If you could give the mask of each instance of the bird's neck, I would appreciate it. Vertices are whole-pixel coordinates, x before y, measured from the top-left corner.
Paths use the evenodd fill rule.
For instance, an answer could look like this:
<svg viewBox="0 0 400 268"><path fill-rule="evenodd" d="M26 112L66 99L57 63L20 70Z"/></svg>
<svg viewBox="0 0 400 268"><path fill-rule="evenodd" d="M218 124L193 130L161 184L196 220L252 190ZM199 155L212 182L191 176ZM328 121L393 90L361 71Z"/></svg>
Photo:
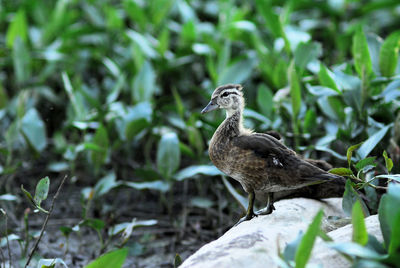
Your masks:
<svg viewBox="0 0 400 268"><path fill-rule="evenodd" d="M227 114L226 118L221 124L218 128L216 132L222 137L233 137L241 135L245 130L243 126L243 114L242 116L243 111L242 110L238 110L232 111L227 110Z"/></svg>

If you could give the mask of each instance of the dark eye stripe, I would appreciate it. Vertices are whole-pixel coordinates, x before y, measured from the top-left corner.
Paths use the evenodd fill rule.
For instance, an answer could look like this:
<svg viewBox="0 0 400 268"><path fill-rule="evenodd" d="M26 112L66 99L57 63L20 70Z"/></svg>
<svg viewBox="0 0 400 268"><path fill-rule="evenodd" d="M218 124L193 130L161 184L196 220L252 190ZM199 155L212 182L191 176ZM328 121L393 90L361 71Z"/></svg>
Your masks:
<svg viewBox="0 0 400 268"><path fill-rule="evenodd" d="M220 96L225 97L226 97L231 94L239 95L238 94L238 93L234 91L227 91L225 92Z"/></svg>

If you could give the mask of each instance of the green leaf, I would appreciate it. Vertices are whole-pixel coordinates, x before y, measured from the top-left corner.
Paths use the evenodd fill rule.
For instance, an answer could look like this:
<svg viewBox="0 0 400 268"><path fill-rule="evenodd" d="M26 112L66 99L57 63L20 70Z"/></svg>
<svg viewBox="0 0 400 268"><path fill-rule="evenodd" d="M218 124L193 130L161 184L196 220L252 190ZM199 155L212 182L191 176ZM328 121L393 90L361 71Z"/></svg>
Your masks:
<svg viewBox="0 0 400 268"><path fill-rule="evenodd" d="M62 259L58 258L53 258L51 259L40 259L37 265L38 268L43 268L52 267L52 268L56 267L56 265L57 264L63 265L63 267L68 268L68 267L64 261ZM61 266L57 266L58 267L60 267Z"/></svg>
<svg viewBox="0 0 400 268"><path fill-rule="evenodd" d="M288 243L287 244L284 250L283 255L285 260L288 261L294 261L297 249L304 235L301 231L300 231L297 237L292 241Z"/></svg>
<svg viewBox="0 0 400 268"><path fill-rule="evenodd" d="M400 43L400 31L396 31L396 32L390 34L385 40L380 49L379 54L379 65L381 73L384 76L389 77L393 75L396 69L398 62Z"/></svg>
<svg viewBox="0 0 400 268"><path fill-rule="evenodd" d="M382 260L388 257L386 256L378 253L373 250L355 243L349 242L346 242L342 243L336 243L328 244L329 247L334 249L344 254L357 257L374 260Z"/></svg>
<svg viewBox="0 0 400 268"><path fill-rule="evenodd" d="M301 90L298 76L296 70L295 66L294 61L292 61L288 69L288 77L290 88L293 116L296 119L298 115L301 107Z"/></svg>
<svg viewBox="0 0 400 268"><path fill-rule="evenodd" d="M109 252L99 257L86 266L84 267L87 268L99 268L108 267L119 268L123 265L128 254L128 248L124 248Z"/></svg>
<svg viewBox="0 0 400 268"><path fill-rule="evenodd" d="M392 159L388 157L386 150L384 150L383 154L385 161L385 165L387 169L388 173L390 173L393 167L393 163Z"/></svg>
<svg viewBox="0 0 400 268"><path fill-rule="evenodd" d="M294 266L297 268L304 268L306 265L311 255L311 252L315 241L317 236L318 235L320 230L320 226L323 216L323 212L321 209L314 218L312 222L309 226L302 239L296 251L295 260L296 265Z"/></svg>
<svg viewBox="0 0 400 268"><path fill-rule="evenodd" d="M177 170L180 164L180 157L179 140L176 134L172 132L170 132L163 135L160 140L158 144L157 157L157 167L160 173L167 179L171 178L172 174Z"/></svg>
<svg viewBox="0 0 400 268"><path fill-rule="evenodd" d="M109 140L108 136L107 129L101 124L98 129L97 129L92 141L94 145L98 146L101 150L92 150L91 153L91 160L95 166L97 168L98 168L102 165L103 165L107 157L107 155L109 144Z"/></svg>
<svg viewBox="0 0 400 268"><path fill-rule="evenodd" d="M362 159L368 156L369 154L383 138L389 129L391 126L392 128L392 124L391 124L382 128L382 129L375 133L366 140L361 146L358 150L357 152L361 159Z"/></svg>
<svg viewBox="0 0 400 268"><path fill-rule="evenodd" d="M33 109L29 109L22 119L21 122L21 130L24 137L33 149L37 152L41 152L45 149L47 145L46 130L45 125L36 109L32 108Z"/></svg>
<svg viewBox="0 0 400 268"><path fill-rule="evenodd" d="M316 42L306 42L308 43L301 42L296 48L295 52L294 53L294 59L296 66L303 70L307 67L308 63L309 63L317 59L322 53L322 48L320 43Z"/></svg>
<svg viewBox="0 0 400 268"><path fill-rule="evenodd" d="M366 216L369 216L369 212L364 202L358 193L352 187L350 179L347 179L345 187L345 191L343 195L342 206L342 208L344 212L349 217L352 213L352 209L354 205L357 201L360 202L363 211Z"/></svg>
<svg viewBox="0 0 400 268"><path fill-rule="evenodd" d="M175 180L180 181L185 180L183 179L191 178L199 174L207 175L210 176L214 176L224 174L214 166L212 165L193 165L195 166L190 166L181 170L177 173L174 176Z"/></svg>
<svg viewBox="0 0 400 268"><path fill-rule="evenodd" d="M329 174L330 173L342 176L348 176L353 175L353 173L350 169L346 168L333 168L329 170Z"/></svg>
<svg viewBox="0 0 400 268"><path fill-rule="evenodd" d="M119 185L121 185L133 188L139 190L149 189L152 190L156 190L164 193L170 190L170 184L164 181L156 180L157 181L141 182L135 182L125 181L119 182Z"/></svg>
<svg viewBox="0 0 400 268"><path fill-rule="evenodd" d="M31 56L27 46L25 42L24 42L18 37L17 37L14 42L12 53L13 65L17 82L21 84L27 81L31 76Z"/></svg>
<svg viewBox="0 0 400 268"><path fill-rule="evenodd" d="M313 132L313 131L317 125L317 116L315 112L316 111L309 109L311 110L307 110L304 120L303 128L304 132L309 133Z"/></svg>
<svg viewBox="0 0 400 268"><path fill-rule="evenodd" d="M388 192L382 196L379 206L378 211L378 215L381 229L386 247L388 249L391 242L392 233L395 223L396 225L397 218L400 213L400 206L397 204L400 204L400 185L394 184L389 184Z"/></svg>
<svg viewBox="0 0 400 268"><path fill-rule="evenodd" d="M375 167L376 165L375 161L376 157L370 157L363 159L356 163L355 167L357 170L357 171L361 170L365 167L369 165Z"/></svg>
<svg viewBox="0 0 400 268"><path fill-rule="evenodd" d="M31 194L25 189L24 189L23 185L21 185L21 189L22 191L30 202L31 202L31 204L35 207L37 206Z"/></svg>
<svg viewBox="0 0 400 268"><path fill-rule="evenodd" d="M178 268L182 263L182 260L179 254L177 253L174 260L174 268Z"/></svg>
<svg viewBox="0 0 400 268"><path fill-rule="evenodd" d="M369 76L372 72L372 64L368 48L366 37L361 26L356 31L353 37L353 41L352 52L354 60L355 68L360 77L369 77Z"/></svg>
<svg viewBox="0 0 400 268"><path fill-rule="evenodd" d="M233 186L232 185L226 178L224 175L221 175L222 180L225 186L229 192L239 204L242 208L245 212L246 211L248 206L248 202L247 199L237 192Z"/></svg>
<svg viewBox="0 0 400 268"><path fill-rule="evenodd" d="M22 8L18 10L18 11L14 16L8 28L6 36L6 44L8 48L12 48L14 44L15 39L18 37L24 42L26 42L28 35L28 30L25 12Z"/></svg>
<svg viewBox="0 0 400 268"><path fill-rule="evenodd" d="M249 59L244 59L236 62L224 68L218 78L218 84L221 85L230 83L234 83L236 84L241 83L249 78L253 72L253 67L255 66L256 62L254 58L247 58Z"/></svg>
<svg viewBox="0 0 400 268"><path fill-rule="evenodd" d="M107 193L111 190L119 185L116 181L116 176L114 172L111 172L109 173L98 181L94 188L96 198L97 197L101 196Z"/></svg>
<svg viewBox="0 0 400 268"><path fill-rule="evenodd" d="M400 262L400 253L399 255L400 249L400 213L398 212L398 213L393 215L394 220L392 226L390 242L388 251L389 255L389 259L392 264L398 265Z"/></svg>
<svg viewBox="0 0 400 268"><path fill-rule="evenodd" d="M156 74L153 67L149 61L145 61L142 66L139 72L135 77L133 82L132 97L135 102L140 102L149 101L152 99L156 89Z"/></svg>
<svg viewBox="0 0 400 268"><path fill-rule="evenodd" d="M326 67L321 62L320 66L320 70L318 74L320 84L323 86L328 87L333 89L340 94L341 94L341 92L338 87L333 77L335 75Z"/></svg>
<svg viewBox="0 0 400 268"><path fill-rule="evenodd" d="M34 200L37 205L40 206L42 201L46 200L48 195L49 187L50 183L50 179L46 176L47 177L43 178L37 183L35 193Z"/></svg>
<svg viewBox="0 0 400 268"><path fill-rule="evenodd" d="M273 100L273 96L272 92L265 84L261 84L258 88L257 93L257 103L259 108L263 115L267 116L269 118L272 116L273 106L274 105Z"/></svg>
<svg viewBox="0 0 400 268"><path fill-rule="evenodd" d="M96 230L101 231L105 226L105 222L99 219L85 219L84 221L79 224L79 225L83 226L87 226Z"/></svg>
<svg viewBox="0 0 400 268"><path fill-rule="evenodd" d="M354 145L350 146L347 150L346 156L347 156L348 165L350 168L351 164L351 160L354 149L355 150L360 147L363 143L361 143Z"/></svg>
<svg viewBox="0 0 400 268"><path fill-rule="evenodd" d="M129 141L131 140L142 131L147 128L150 124L145 118L139 118L141 119L134 120L130 122L126 125L125 133L126 137Z"/></svg>
<svg viewBox="0 0 400 268"><path fill-rule="evenodd" d="M352 241L359 244L363 246L367 244L368 240L368 235L364 219L364 214L361 205L359 201L356 201L356 202L353 207L352 212L352 224L353 230L352 237Z"/></svg>

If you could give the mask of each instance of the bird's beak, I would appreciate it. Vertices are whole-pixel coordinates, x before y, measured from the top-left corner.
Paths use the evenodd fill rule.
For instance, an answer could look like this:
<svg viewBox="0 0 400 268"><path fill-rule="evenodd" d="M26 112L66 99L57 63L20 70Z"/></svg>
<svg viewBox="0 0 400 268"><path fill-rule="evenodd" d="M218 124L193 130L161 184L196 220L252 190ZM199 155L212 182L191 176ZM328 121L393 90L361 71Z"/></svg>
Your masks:
<svg viewBox="0 0 400 268"><path fill-rule="evenodd" d="M215 101L211 100L208 104L201 112L201 114L202 114L215 110L219 108L219 105L213 102Z"/></svg>

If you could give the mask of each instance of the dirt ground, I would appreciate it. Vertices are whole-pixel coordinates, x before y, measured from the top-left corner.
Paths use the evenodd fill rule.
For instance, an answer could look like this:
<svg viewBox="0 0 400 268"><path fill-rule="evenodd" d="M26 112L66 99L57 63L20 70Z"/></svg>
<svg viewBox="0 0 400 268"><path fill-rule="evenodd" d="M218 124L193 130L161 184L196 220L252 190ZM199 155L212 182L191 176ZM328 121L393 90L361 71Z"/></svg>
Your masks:
<svg viewBox="0 0 400 268"><path fill-rule="evenodd" d="M176 253L184 260L204 244L213 240L220 236L232 225L239 215L228 215L227 211L233 211L228 207L231 205L236 206L235 202L223 188L218 194L223 196L224 209L202 208L189 205L187 192L196 189L196 183L192 181L188 185L178 184L174 186L174 194L172 198L174 205L170 214L161 203L162 197L159 192L149 191L138 191L133 189L121 188L113 189L99 200L94 201L89 210L89 218L96 218L105 221L105 227L101 232L102 239L108 245L101 251L101 243L97 232L91 228L81 226L79 232L72 232L67 239L60 230L60 226L75 227L82 219L82 208L86 205L82 204L81 191L83 187L69 182L65 184L56 202L44 235L36 252L37 254L30 263L30 267L36 267L36 262L39 255L43 258L61 258L70 267L82 267L99 256L102 252L106 252L121 244L122 239L120 233L110 239L107 234L111 226L125 222L130 222L134 217L138 220L157 220L157 225L135 228L131 237L125 245L129 248L128 256L123 267L172 267ZM21 199L12 211L10 206L3 207L8 210L9 218L9 233L15 233L21 237L25 236L23 220L23 214L30 205L27 200L20 195ZM44 213L34 213L30 211L29 216L29 231L38 233L45 218ZM18 242L15 240L10 242L11 253L14 268L18 262L22 268L25 260L21 260L21 248ZM48 199L42 204L47 209L60 181L59 179L51 181L51 187ZM2 249L4 258L7 259L8 254L7 247L3 245ZM29 247L31 249L35 241L31 241ZM234 214L241 211L236 208Z"/></svg>

